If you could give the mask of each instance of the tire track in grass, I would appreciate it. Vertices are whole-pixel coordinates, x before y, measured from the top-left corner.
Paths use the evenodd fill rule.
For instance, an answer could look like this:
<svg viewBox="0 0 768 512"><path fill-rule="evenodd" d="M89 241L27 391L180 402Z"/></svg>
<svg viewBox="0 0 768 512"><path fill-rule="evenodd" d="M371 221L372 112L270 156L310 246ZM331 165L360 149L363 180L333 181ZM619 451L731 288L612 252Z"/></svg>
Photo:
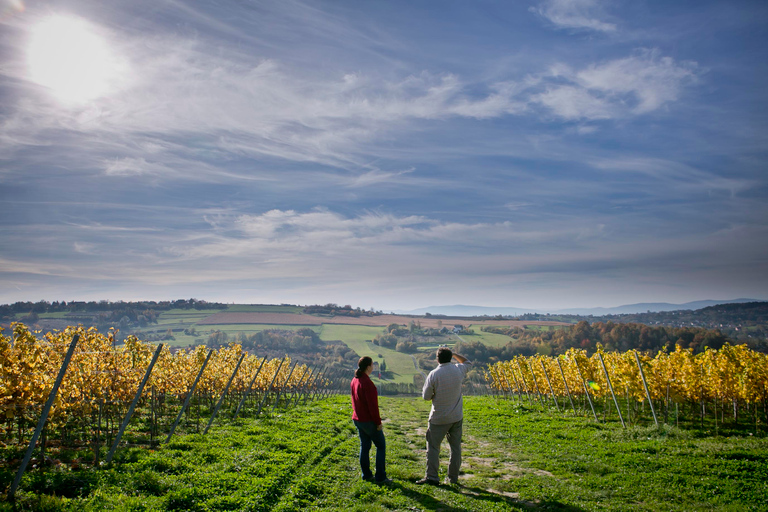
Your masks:
<svg viewBox="0 0 768 512"><path fill-rule="evenodd" d="M353 438L352 432L347 424L347 419L342 419L341 414L334 418L333 425L330 432L318 429L324 425L316 418L324 418L325 414L318 414L317 411L307 410L299 417L313 425L306 433L307 423L303 423L302 428L306 437L320 438L319 442L311 443L307 450L300 453L303 462L294 466L282 475L280 486L271 496L271 510L296 510L297 500L303 504L308 501L314 501L318 495L324 495L324 489L319 480L314 480L310 478L316 471L329 468L328 459L344 447L345 452ZM293 422L293 417L288 419Z"/></svg>
<svg viewBox="0 0 768 512"><path fill-rule="evenodd" d="M341 436L328 439L320 453L297 468L289 485L274 508L275 511L290 510L299 510L310 507L322 507L328 496L339 493L338 487L346 485L352 477L352 470L348 462L349 454L355 452L357 448L357 438L351 434L345 437Z"/></svg>
<svg viewBox="0 0 768 512"><path fill-rule="evenodd" d="M529 474L545 477L553 477L552 473L534 468L524 468L510 461L511 453L500 452L498 444L484 439L476 433L472 435L467 433L473 431L470 419L465 417L462 447L462 465L459 477L461 493L471 496L480 496L483 491L512 499L516 504L528 507L536 507L537 501L521 500L519 493L506 490L508 486L503 484ZM426 467L426 435L428 424L429 403L425 402L426 406L420 407L416 398L413 405L417 415L402 415L405 411L398 409L392 409L399 414L392 420L399 422L403 437L421 464L422 469ZM446 440L441 446L441 474L446 471L450 451Z"/></svg>

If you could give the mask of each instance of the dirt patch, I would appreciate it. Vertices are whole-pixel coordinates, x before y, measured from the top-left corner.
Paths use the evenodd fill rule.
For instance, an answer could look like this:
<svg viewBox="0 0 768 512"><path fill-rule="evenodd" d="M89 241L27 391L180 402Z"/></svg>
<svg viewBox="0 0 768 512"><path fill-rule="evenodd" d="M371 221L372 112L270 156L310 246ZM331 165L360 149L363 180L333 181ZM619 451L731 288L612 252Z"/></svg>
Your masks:
<svg viewBox="0 0 768 512"><path fill-rule="evenodd" d="M491 444L485 441L475 438L477 437L471 436L464 436L465 442L470 442L481 448L486 448L491 446Z"/></svg>
<svg viewBox="0 0 768 512"><path fill-rule="evenodd" d="M485 491L495 494L501 495L517 500L519 500L519 493L515 492L509 492L496 490L496 489L489 488Z"/></svg>
<svg viewBox="0 0 768 512"><path fill-rule="evenodd" d="M498 477L505 480L510 480L519 475L531 473L540 476L555 477L552 473L540 469L524 468L513 463L501 461L497 459L488 457L479 457L472 456L463 458L471 468L473 466L478 467L493 468Z"/></svg>

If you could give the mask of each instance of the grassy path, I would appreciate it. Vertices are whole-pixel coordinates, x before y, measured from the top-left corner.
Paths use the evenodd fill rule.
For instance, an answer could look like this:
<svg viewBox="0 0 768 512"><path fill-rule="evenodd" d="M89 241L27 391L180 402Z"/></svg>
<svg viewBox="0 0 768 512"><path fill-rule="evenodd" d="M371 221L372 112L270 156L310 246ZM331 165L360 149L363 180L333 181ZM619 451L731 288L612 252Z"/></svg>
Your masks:
<svg viewBox="0 0 768 512"><path fill-rule="evenodd" d="M301 510L416 511L587 510L765 510L765 498L768 494L768 439L696 437L674 429L622 429L620 425L605 425L492 397L465 398L464 457L460 485L420 486L414 482L425 474L425 435L429 404L417 398L382 397L380 403L385 423L388 474L395 482L384 487L361 481L357 461L358 439L350 418L349 398L340 396L256 420L244 419L214 427L208 435L181 436L157 450L123 448L118 453L119 462L109 468L76 470L65 465L30 472L24 479L16 507L0 500L0 510L258 510L297 511ZM8 485L14 472L0 465L0 490ZM441 479L446 473L448 450L445 444L441 459Z"/></svg>

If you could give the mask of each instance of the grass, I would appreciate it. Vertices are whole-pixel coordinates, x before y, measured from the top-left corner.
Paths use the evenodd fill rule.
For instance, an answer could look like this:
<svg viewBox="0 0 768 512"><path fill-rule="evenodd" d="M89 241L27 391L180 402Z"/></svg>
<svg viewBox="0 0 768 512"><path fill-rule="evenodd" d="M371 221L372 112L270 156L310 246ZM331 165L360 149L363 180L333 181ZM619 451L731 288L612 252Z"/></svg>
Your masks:
<svg viewBox="0 0 768 512"><path fill-rule="evenodd" d="M155 451L123 447L112 466L75 470L65 465L43 470L35 469L26 473L15 505L0 500L0 510L181 510L204 511L233 510L387 510L496 511L509 510L614 511L764 510L768 486L768 439L751 437L705 437L671 427L622 429L617 423L603 424L490 396L465 398L464 444L461 486L418 486L414 482L423 476L425 467L424 436L430 403L414 398L380 397L387 446L387 470L394 483L381 487L360 480L357 457L358 441L350 416L349 397L338 396L274 415L215 426L208 435L180 436ZM9 485L13 472L0 466L0 489ZM440 473L443 478L447 464L447 448L445 444Z"/></svg>
<svg viewBox="0 0 768 512"><path fill-rule="evenodd" d="M377 327L334 324L323 324L320 336L322 340L340 340L361 356L370 356L374 361L381 362L382 358L386 361L387 369L392 375L391 381L398 383L413 383L413 376L420 373L415 367L411 355L375 345L365 340L371 340L378 334L383 333L383 327Z"/></svg>
<svg viewBox="0 0 768 512"><path fill-rule="evenodd" d="M226 312L258 312L281 313L296 313L298 314L303 312L303 307L299 306L279 305L256 305L236 304L228 307Z"/></svg>
<svg viewBox="0 0 768 512"><path fill-rule="evenodd" d="M290 330L294 331L300 329L309 328L316 332L320 333L320 326L295 325L277 324L224 324L222 325L202 325L196 328L197 330L214 331L220 331L225 332L229 335L236 334L239 332L243 332L247 334L254 333L266 330Z"/></svg>
<svg viewBox="0 0 768 512"><path fill-rule="evenodd" d="M465 341L479 341L490 347L503 347L513 339L508 336L500 334L481 331L481 325L470 325L470 328L475 331L475 335L468 336L463 334L462 337Z"/></svg>

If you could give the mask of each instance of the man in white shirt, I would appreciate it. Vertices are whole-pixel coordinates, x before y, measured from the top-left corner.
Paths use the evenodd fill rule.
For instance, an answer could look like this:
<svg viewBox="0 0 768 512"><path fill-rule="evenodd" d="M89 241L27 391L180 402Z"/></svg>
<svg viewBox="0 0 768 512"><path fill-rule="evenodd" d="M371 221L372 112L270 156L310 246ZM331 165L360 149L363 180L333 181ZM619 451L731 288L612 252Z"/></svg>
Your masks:
<svg viewBox="0 0 768 512"><path fill-rule="evenodd" d="M446 435L450 448L450 456L447 483L457 484L461 462L461 446L463 415L462 402L462 384L471 364L465 357L453 353L446 347L440 347L437 352L439 366L428 375L423 388L422 395L424 399L432 401L427 434L427 466L425 478L416 482L420 484L439 485L438 473L440 446ZM450 363L453 358L457 360L457 364Z"/></svg>

